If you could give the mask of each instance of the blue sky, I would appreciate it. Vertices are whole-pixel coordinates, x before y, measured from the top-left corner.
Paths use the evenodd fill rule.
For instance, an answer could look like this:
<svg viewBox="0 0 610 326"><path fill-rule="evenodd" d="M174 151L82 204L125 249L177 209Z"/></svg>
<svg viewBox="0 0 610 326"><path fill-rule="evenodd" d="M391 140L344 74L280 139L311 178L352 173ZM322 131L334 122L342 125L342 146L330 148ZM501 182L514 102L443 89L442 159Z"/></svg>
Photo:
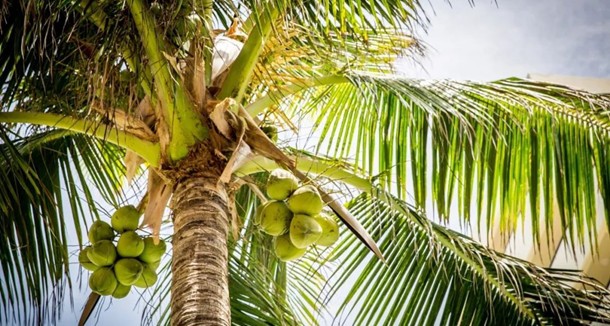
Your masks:
<svg viewBox="0 0 610 326"><path fill-rule="evenodd" d="M466 0L453 0L452 7L443 1L432 1L437 14L430 13L431 25L427 35L421 35L422 40L428 43L428 54L421 62L426 71L405 63L401 64L402 72L412 77L490 80L513 76L524 77L529 73L556 74L610 78L610 18L610 0L604 0L498 0L497 4L489 0L477 2L475 7L471 9ZM98 319L97 325L130 325L139 324L143 302L136 309L137 295L130 295L127 299L114 301L112 306L105 304ZM75 288L74 313L67 303L62 325L74 325L89 293L79 293Z"/></svg>

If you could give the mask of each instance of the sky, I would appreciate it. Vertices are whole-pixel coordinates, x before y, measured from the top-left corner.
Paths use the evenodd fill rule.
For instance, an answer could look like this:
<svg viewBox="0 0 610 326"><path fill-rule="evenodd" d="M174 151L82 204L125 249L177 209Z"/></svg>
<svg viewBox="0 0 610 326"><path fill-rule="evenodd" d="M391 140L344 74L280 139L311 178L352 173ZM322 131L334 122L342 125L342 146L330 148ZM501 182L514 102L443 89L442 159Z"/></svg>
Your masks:
<svg viewBox="0 0 610 326"><path fill-rule="evenodd" d="M451 6L442 1L431 1L436 14L430 14L431 26L427 35L420 35L428 47L427 55L421 62L427 71L405 64L401 69L408 76L419 77L461 79L486 81L507 77L524 77L529 73L555 74L606 78L610 78L610 62L608 58L610 44L610 0L519 0L477 1L473 8L465 0L457 1L453 0Z"/></svg>
<svg viewBox="0 0 610 326"><path fill-rule="evenodd" d="M427 33L419 37L428 44L427 56L419 61L424 68L418 67L407 61L401 61L398 66L402 74L412 77L487 81L507 77L525 77L529 73L552 74L610 78L610 15L610 0L500 0L496 3L488 0L476 2L475 7L471 7L466 0L453 0L451 6L444 1L431 0L435 11L429 13L431 25ZM126 299L116 301L110 307L106 301L96 325L135 325L140 323L141 309L136 308L137 295L131 295ZM88 293L75 290L74 312L66 305L61 325L75 325ZM94 319L89 325L96 324Z"/></svg>

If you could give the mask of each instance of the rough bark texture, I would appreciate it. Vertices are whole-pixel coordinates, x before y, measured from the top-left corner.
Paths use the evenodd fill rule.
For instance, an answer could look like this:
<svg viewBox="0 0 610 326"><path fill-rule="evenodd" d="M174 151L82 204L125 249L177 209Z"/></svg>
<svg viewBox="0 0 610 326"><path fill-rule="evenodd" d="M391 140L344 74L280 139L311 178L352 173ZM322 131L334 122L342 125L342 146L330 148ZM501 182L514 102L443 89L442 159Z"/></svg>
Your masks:
<svg viewBox="0 0 610 326"><path fill-rule="evenodd" d="M208 179L199 177L185 179L176 185L173 200L174 226L173 247L171 306L172 313L171 320L172 325L230 325L230 308L228 284L228 260L227 240L229 225L229 212L227 204L228 197L224 185L216 183L216 179Z"/></svg>

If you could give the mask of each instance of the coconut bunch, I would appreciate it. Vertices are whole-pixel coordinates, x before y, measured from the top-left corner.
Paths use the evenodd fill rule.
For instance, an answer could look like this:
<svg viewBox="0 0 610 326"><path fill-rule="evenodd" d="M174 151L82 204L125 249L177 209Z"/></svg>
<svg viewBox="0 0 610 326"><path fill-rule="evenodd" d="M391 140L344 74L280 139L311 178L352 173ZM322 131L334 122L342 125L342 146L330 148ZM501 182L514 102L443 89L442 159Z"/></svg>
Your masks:
<svg viewBox="0 0 610 326"><path fill-rule="evenodd" d="M103 221L97 221L92 224L88 233L90 244L79 253L79 263L86 269L92 272L89 279L89 286L93 292L103 295L110 295L117 299L126 297L133 286L147 288L153 285L158 280L156 271L166 248L166 243L162 240L155 244L153 238L139 235L136 231L139 224L140 214L134 206L128 205L120 208L111 216L111 225Z"/></svg>
<svg viewBox="0 0 610 326"><path fill-rule="evenodd" d="M334 217L330 214L322 211L324 204L317 189L311 185L300 185L298 179L287 170L277 169L270 173L266 187L267 196L272 199L258 207L255 219L255 224L259 225L262 231L274 237L274 249L277 257L283 261L289 261L302 257L310 246L329 246L335 243L339 237L338 225Z"/></svg>

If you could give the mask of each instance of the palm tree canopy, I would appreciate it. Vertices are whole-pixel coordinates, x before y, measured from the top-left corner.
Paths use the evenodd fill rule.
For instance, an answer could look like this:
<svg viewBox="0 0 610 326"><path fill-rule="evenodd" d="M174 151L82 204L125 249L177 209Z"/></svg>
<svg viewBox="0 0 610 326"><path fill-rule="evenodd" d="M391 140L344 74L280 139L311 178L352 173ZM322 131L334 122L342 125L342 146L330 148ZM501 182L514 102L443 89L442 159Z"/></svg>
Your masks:
<svg viewBox="0 0 610 326"><path fill-rule="evenodd" d="M598 213L610 220L609 96L591 94L559 86L513 78L487 83L417 80L396 76L392 64L397 57L422 55L422 46L412 34L428 23L419 1L213 1L23 1L4 2L0 8L0 83L2 87L0 115L0 188L1 253L0 322L37 323L58 321L58 309L72 285L69 274L72 249L66 235L76 233L79 247L85 244L82 235L92 221L109 215L103 207L117 207L129 200L124 190L124 175L131 166L122 161L127 150L137 153L150 169L178 162L196 145L211 136L210 125L201 124L199 105L231 98L249 114L281 128L279 147L296 161L297 167L340 197L380 247L387 264L374 257L353 235L344 233L339 244L330 250L312 251L296 263L281 263L270 250L271 238L259 232L252 219L260 200L255 186L263 188L268 172L278 164L259 155L233 171L237 186L247 184L234 192L237 219L230 247L230 291L233 324L317 324L329 302L346 293L334 320L350 319L360 324L454 324L459 323L492 324L500 318L514 324L585 324L591 321L610 322L606 288L574 271L545 269L489 249L425 217L436 214L486 228L498 223L505 232L512 232L531 214L532 235L537 243L559 218L565 239L573 249L588 238L593 247ZM248 36L230 68L216 79L211 79L215 39L232 25L235 16ZM145 317L167 321L170 274L167 265L151 296ZM151 101L153 123L141 109L145 98ZM603 200L603 212L599 212L594 200L598 192ZM572 283L586 284L587 292L570 287ZM301 123L313 126L311 132L302 130ZM558 203L559 217L549 208Z"/></svg>

